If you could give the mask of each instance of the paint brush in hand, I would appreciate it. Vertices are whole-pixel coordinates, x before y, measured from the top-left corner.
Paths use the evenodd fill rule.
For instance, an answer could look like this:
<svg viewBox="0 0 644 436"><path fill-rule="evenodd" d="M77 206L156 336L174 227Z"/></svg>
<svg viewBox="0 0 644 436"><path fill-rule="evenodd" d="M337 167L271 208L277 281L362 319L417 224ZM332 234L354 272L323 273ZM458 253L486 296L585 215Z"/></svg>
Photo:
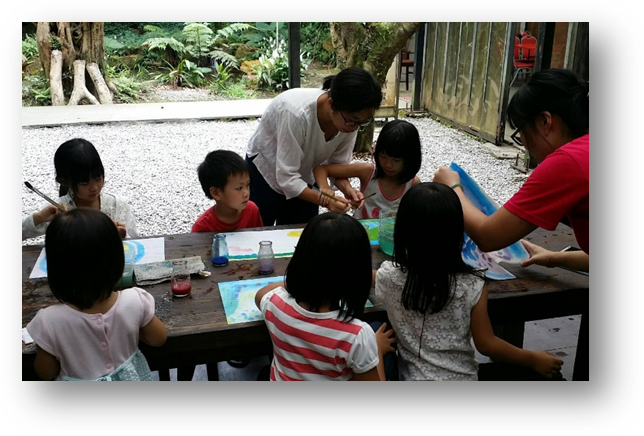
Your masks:
<svg viewBox="0 0 644 436"><path fill-rule="evenodd" d="M336 201L343 202L341 203L349 204L349 200L345 198L340 198L335 196L331 194L329 194L315 187L310 188L312 189L320 194Z"/></svg>
<svg viewBox="0 0 644 436"><path fill-rule="evenodd" d="M365 200L377 194L376 193L375 191L374 193L372 193L362 198L361 201ZM353 209L357 209L357 206L353 205L352 207ZM354 203L353 200L352 203Z"/></svg>
<svg viewBox="0 0 644 436"><path fill-rule="evenodd" d="M64 212L66 211L66 208L60 204L56 202L40 191L32 186L30 182L26 181L24 182L25 186L40 196L44 199Z"/></svg>

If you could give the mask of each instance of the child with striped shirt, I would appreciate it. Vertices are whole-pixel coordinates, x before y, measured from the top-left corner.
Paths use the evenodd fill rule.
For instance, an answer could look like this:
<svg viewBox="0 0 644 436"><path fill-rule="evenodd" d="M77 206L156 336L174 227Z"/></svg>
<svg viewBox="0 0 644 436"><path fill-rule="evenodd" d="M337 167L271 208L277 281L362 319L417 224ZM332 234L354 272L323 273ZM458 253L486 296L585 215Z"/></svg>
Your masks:
<svg viewBox="0 0 644 436"><path fill-rule="evenodd" d="M372 285L371 249L367 234L359 222L348 215L332 212L315 216L306 226L299 240L287 269L284 282L271 284L259 290L254 300L263 314L273 343L274 356L270 371L270 380L385 380L383 355L393 350L392 330L385 332L386 324L382 324L375 334L370 325L356 318L362 314ZM337 268L346 265L352 265L351 272L339 283L334 272Z"/></svg>

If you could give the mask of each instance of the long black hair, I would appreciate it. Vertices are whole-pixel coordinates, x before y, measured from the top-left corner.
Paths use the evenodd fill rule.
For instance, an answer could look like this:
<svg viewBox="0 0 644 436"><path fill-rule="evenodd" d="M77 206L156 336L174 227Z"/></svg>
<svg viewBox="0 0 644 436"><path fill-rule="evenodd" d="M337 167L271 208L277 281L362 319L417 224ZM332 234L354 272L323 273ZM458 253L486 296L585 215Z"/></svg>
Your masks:
<svg viewBox="0 0 644 436"><path fill-rule="evenodd" d="M367 232L357 220L348 215L332 212L328 212L316 216L308 222L300 237L291 260L286 269L285 286L289 294L299 302L305 302L310 312L316 312L324 305L330 304L332 310L340 310L339 318L343 316L345 320L362 315L371 287L372 279L371 248ZM350 265L350 270L345 269Z"/></svg>
<svg viewBox="0 0 644 436"><path fill-rule="evenodd" d="M96 149L91 142L81 138L75 138L65 142L59 146L54 156L54 164L56 172L56 180L60 184L59 191L59 196L65 196L71 187L72 193L76 192L78 183L85 183L92 179L104 178L104 168L100 157Z"/></svg>
<svg viewBox="0 0 644 436"><path fill-rule="evenodd" d="M394 230L394 247L393 262L408 274L402 295L402 303L406 310L413 310L422 314L440 312L449 302L456 283L456 274L463 272L475 272L462 260L461 253L464 236L464 225L463 210L457 194L449 187L440 183L426 182L414 186L404 194L399 205Z"/></svg>
<svg viewBox="0 0 644 436"><path fill-rule="evenodd" d="M375 148L374 157L376 168L375 178L381 178L385 176L384 171L381 166L378 158L379 154L383 152L390 157L403 159L404 166L397 179L399 183L405 183L414 178L420 169L422 161L421 143L418 130L414 125L404 120L393 120L385 124L379 133Z"/></svg>

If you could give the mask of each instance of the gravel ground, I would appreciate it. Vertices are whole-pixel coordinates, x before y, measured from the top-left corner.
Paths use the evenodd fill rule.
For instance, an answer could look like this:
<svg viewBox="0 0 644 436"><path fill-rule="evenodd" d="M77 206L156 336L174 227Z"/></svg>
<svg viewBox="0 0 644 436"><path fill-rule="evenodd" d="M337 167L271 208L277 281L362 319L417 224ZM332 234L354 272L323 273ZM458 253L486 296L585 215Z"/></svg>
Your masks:
<svg viewBox="0 0 644 436"><path fill-rule="evenodd" d="M258 125L258 120L246 121L200 121L90 125L73 125L45 128L22 128L22 178L51 197L57 197L58 188L53 165L53 156L58 146L67 140L76 137L85 138L94 144L100 154L105 170L105 191L124 197L133 209L140 236L184 233L189 231L196 218L214 203L205 197L198 180L196 169L208 152L217 149L233 150L243 156L249 139ZM525 176L510 166L511 161L495 159L479 141L457 130L446 126L430 118L406 118L419 129L423 150L423 159L419 179L430 182L437 167L454 161L464 168L483 188L491 197L501 204L511 197L525 180ZM42 199L23 186L22 199L22 218L44 206ZM23 241L23 245L44 244L44 237Z"/></svg>

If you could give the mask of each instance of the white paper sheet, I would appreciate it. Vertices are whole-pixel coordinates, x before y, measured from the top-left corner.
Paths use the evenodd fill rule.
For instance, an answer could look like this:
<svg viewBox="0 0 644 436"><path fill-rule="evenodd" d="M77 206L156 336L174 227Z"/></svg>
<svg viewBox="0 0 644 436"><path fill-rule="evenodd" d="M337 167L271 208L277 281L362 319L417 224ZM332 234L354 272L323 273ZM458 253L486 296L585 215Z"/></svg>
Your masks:
<svg viewBox="0 0 644 436"><path fill-rule="evenodd" d="M127 240L123 241L125 250L136 249L135 264L141 264L164 261L165 259L165 254L164 237L159 238ZM31 279L47 277L47 268L45 247L43 248L35 264L29 277Z"/></svg>

